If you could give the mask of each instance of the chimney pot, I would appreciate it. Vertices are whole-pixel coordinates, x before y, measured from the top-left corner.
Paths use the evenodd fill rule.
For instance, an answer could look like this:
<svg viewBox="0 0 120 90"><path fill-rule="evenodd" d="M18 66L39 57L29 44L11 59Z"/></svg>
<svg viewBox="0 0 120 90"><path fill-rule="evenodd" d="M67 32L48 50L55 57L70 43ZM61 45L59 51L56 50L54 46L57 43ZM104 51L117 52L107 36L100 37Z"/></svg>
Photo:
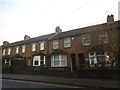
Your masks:
<svg viewBox="0 0 120 90"><path fill-rule="evenodd" d="M24 36L24 40L26 40L30 39L30 36L26 35Z"/></svg>
<svg viewBox="0 0 120 90"><path fill-rule="evenodd" d="M107 23L113 23L114 21L114 15L110 14L112 15L108 15L107 18Z"/></svg>
<svg viewBox="0 0 120 90"><path fill-rule="evenodd" d="M56 34L63 32L62 31L59 26L56 26L55 31Z"/></svg>

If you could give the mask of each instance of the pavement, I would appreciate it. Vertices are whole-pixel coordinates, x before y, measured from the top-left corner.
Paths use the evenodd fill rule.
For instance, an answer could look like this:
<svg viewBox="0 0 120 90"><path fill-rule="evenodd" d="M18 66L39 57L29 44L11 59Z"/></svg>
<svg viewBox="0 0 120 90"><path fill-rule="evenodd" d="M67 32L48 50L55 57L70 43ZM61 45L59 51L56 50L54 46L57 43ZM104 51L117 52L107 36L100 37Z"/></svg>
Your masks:
<svg viewBox="0 0 120 90"><path fill-rule="evenodd" d="M57 77L49 76L35 75L27 75L13 74L2 74L2 78L5 79L21 80L28 81L39 82L50 83L66 85L82 86L85 87L100 88L120 88L119 83L119 81L117 80L109 80L103 79L105 80L99 79L81 79L71 78Z"/></svg>

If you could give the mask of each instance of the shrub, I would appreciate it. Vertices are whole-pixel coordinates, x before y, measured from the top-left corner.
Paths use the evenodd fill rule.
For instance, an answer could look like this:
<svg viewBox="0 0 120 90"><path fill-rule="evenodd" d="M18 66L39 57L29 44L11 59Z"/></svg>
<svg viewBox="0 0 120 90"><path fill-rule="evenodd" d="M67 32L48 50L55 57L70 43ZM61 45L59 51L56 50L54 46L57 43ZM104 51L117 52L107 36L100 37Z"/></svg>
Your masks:
<svg viewBox="0 0 120 90"><path fill-rule="evenodd" d="M2 73L9 73L10 71L9 65L5 64L3 64L2 67Z"/></svg>

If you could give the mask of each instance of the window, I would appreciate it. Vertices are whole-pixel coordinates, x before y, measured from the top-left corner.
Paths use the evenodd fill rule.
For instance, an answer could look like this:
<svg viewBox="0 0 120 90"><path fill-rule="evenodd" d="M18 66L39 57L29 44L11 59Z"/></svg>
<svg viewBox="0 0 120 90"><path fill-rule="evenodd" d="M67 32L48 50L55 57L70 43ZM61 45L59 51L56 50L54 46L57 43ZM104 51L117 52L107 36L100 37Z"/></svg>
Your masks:
<svg viewBox="0 0 120 90"><path fill-rule="evenodd" d="M5 59L5 64L9 65L10 67L11 61L12 60L7 59Z"/></svg>
<svg viewBox="0 0 120 90"><path fill-rule="evenodd" d="M25 53L25 45L23 45L22 48L22 53Z"/></svg>
<svg viewBox="0 0 120 90"><path fill-rule="evenodd" d="M84 34L86 35L82 35L82 41L83 45L90 45L90 35L88 34Z"/></svg>
<svg viewBox="0 0 120 90"><path fill-rule="evenodd" d="M32 51L35 51L36 49L36 44L34 42L32 45Z"/></svg>
<svg viewBox="0 0 120 90"><path fill-rule="evenodd" d="M40 65L45 65L45 56L40 56Z"/></svg>
<svg viewBox="0 0 120 90"><path fill-rule="evenodd" d="M67 56L65 55L54 55L52 56L51 57L51 67L58 67L67 66Z"/></svg>
<svg viewBox="0 0 120 90"><path fill-rule="evenodd" d="M44 50L44 41L43 41L41 42L40 43L40 50Z"/></svg>
<svg viewBox="0 0 120 90"><path fill-rule="evenodd" d="M16 54L18 54L19 50L19 46L17 46L16 49Z"/></svg>
<svg viewBox="0 0 120 90"><path fill-rule="evenodd" d="M53 43L53 49L58 49L59 41L58 40L54 40Z"/></svg>
<svg viewBox="0 0 120 90"><path fill-rule="evenodd" d="M70 47L71 47L71 38L65 38L64 41L64 46L65 48Z"/></svg>
<svg viewBox="0 0 120 90"><path fill-rule="evenodd" d="M33 59L33 66L40 66L40 56L34 56Z"/></svg>
<svg viewBox="0 0 120 90"><path fill-rule="evenodd" d="M10 55L11 49L12 48L8 48L8 55Z"/></svg>
<svg viewBox="0 0 120 90"><path fill-rule="evenodd" d="M97 63L97 60L96 53L91 53L93 54L89 54L89 60L90 58L89 64L90 62L90 67L94 67Z"/></svg>
<svg viewBox="0 0 120 90"><path fill-rule="evenodd" d="M39 65L39 61L34 61L35 65L34 63L34 66Z"/></svg>
<svg viewBox="0 0 120 90"><path fill-rule="evenodd" d="M96 67L94 66L101 67L105 67L107 63L108 59L107 57L106 59L106 53L102 52L101 53L97 53L89 54L89 58L90 62L88 63L90 63L90 67Z"/></svg>
<svg viewBox="0 0 120 90"><path fill-rule="evenodd" d="M98 67L104 67L105 65L105 60L106 62L105 57L105 55L103 54L99 54L101 55L97 55L97 57Z"/></svg>
<svg viewBox="0 0 120 90"><path fill-rule="evenodd" d="M3 49L3 55L5 55L5 49Z"/></svg>
<svg viewBox="0 0 120 90"><path fill-rule="evenodd" d="M45 56L41 55L42 56L34 56L33 59L33 66L38 66L45 65Z"/></svg>
<svg viewBox="0 0 120 90"><path fill-rule="evenodd" d="M101 34L100 32L99 41L101 43L108 43L107 33L106 32L102 32Z"/></svg>

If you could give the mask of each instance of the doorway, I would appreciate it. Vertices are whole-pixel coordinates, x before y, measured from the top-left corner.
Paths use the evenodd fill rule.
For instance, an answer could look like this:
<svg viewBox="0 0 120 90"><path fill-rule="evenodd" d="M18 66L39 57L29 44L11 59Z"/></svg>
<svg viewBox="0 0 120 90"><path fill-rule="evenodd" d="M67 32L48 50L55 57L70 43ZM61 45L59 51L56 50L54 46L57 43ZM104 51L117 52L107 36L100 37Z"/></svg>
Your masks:
<svg viewBox="0 0 120 90"><path fill-rule="evenodd" d="M79 65L80 69L83 69L85 66L85 60L84 53L80 53L79 55L78 53Z"/></svg>
<svg viewBox="0 0 120 90"><path fill-rule="evenodd" d="M76 64L76 55L75 54L71 54L71 71L75 71L77 69Z"/></svg>

